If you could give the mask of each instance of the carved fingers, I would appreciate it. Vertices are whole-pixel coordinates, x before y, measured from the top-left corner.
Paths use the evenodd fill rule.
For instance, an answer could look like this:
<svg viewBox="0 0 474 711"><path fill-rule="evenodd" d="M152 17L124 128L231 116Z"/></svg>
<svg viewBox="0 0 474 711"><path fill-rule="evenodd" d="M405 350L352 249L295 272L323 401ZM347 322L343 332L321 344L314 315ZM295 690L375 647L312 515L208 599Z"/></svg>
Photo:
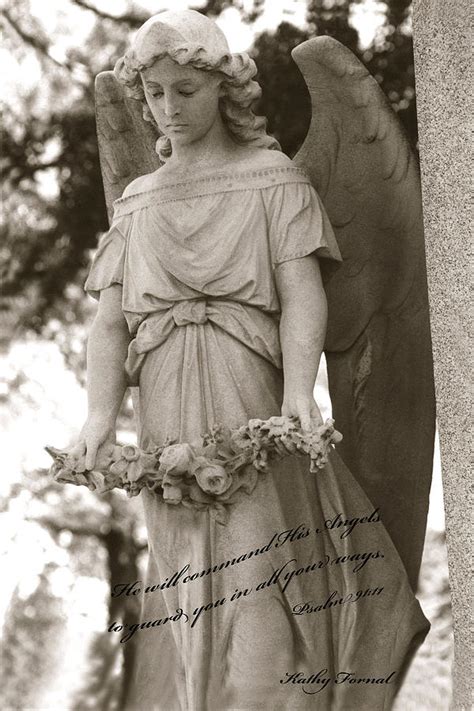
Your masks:
<svg viewBox="0 0 474 711"><path fill-rule="evenodd" d="M313 397L301 396L290 396L285 397L282 407L282 415L290 417L294 416L299 418L300 424L302 429L307 432L314 431L317 427L323 423L322 416L318 406Z"/></svg>

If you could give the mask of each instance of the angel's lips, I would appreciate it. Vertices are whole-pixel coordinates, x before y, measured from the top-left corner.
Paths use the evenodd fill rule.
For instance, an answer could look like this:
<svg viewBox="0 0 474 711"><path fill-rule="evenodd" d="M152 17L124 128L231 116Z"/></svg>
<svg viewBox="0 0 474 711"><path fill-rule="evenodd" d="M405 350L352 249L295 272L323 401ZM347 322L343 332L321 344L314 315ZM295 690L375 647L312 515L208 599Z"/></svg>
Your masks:
<svg viewBox="0 0 474 711"><path fill-rule="evenodd" d="M165 127L169 130L179 130L188 126L187 124L169 124Z"/></svg>

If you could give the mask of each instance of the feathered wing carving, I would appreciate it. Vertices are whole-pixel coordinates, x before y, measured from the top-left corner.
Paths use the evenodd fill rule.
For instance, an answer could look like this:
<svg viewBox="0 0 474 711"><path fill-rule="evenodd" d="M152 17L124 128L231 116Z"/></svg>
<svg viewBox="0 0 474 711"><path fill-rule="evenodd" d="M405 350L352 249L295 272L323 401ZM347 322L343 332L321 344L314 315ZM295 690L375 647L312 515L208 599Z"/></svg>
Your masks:
<svg viewBox="0 0 474 711"><path fill-rule="evenodd" d="M330 391L335 419L344 436L339 452L375 505L379 506L386 526L406 566L412 585L416 585L425 531L433 457L435 409L419 171L418 165L398 120L377 83L351 51L330 37L319 37L300 44L292 54L305 79L312 101L312 121L305 141L294 161L305 168L321 197L333 225L344 262L326 282L329 311L327 340L325 345Z"/></svg>
<svg viewBox="0 0 474 711"><path fill-rule="evenodd" d="M152 172L161 165L154 148L158 137L157 130L150 124L143 120L140 102L127 98L112 71L105 71L98 75L95 82L96 118L100 160L107 209L110 221L113 211L112 202L121 196L125 188L132 180L141 175Z"/></svg>
<svg viewBox="0 0 474 711"><path fill-rule="evenodd" d="M155 147L158 136L158 130L143 119L141 103L127 97L112 71L106 71L96 75L95 86L96 121L102 177L109 222L111 222L113 214L113 202L121 196L126 186L137 177L154 171L161 166ZM139 432L140 425L138 388L134 387L131 390L137 432Z"/></svg>

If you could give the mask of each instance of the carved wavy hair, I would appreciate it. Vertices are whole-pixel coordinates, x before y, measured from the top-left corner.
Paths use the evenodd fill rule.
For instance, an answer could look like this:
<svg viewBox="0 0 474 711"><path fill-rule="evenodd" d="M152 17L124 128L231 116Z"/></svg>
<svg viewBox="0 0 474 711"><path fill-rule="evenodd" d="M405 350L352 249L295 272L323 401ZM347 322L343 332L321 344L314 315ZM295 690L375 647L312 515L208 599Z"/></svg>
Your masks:
<svg viewBox="0 0 474 711"><path fill-rule="evenodd" d="M227 128L233 139L240 144L252 144L259 147L281 150L278 142L266 132L266 117L254 115L252 104L261 96L261 88L253 78L257 72L255 62L245 53L225 54L219 60L211 59L205 49L200 45L187 44L172 50L158 52L145 64L139 63L133 49L128 51L116 64L114 72L118 81L125 86L128 96L143 103L143 118L158 128L146 101L144 89L140 73L166 55L181 66L188 65L200 70L218 73L224 77L221 86L225 94L219 99L220 113ZM172 149L170 139L162 135L158 140L156 149L160 159L164 161L171 156Z"/></svg>

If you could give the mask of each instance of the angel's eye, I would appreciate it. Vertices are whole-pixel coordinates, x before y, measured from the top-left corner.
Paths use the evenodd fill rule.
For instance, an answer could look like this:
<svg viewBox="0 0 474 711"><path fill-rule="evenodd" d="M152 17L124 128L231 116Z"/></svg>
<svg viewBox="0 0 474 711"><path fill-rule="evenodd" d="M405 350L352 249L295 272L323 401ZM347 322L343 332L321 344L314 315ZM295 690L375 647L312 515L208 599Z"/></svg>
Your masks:
<svg viewBox="0 0 474 711"><path fill-rule="evenodd" d="M193 96L195 92L196 91L186 91L182 90L178 93L180 93L180 95L187 97Z"/></svg>
<svg viewBox="0 0 474 711"><path fill-rule="evenodd" d="M161 87L154 84L145 84L145 87L147 94L154 98L158 97L162 97L164 93L162 88Z"/></svg>

